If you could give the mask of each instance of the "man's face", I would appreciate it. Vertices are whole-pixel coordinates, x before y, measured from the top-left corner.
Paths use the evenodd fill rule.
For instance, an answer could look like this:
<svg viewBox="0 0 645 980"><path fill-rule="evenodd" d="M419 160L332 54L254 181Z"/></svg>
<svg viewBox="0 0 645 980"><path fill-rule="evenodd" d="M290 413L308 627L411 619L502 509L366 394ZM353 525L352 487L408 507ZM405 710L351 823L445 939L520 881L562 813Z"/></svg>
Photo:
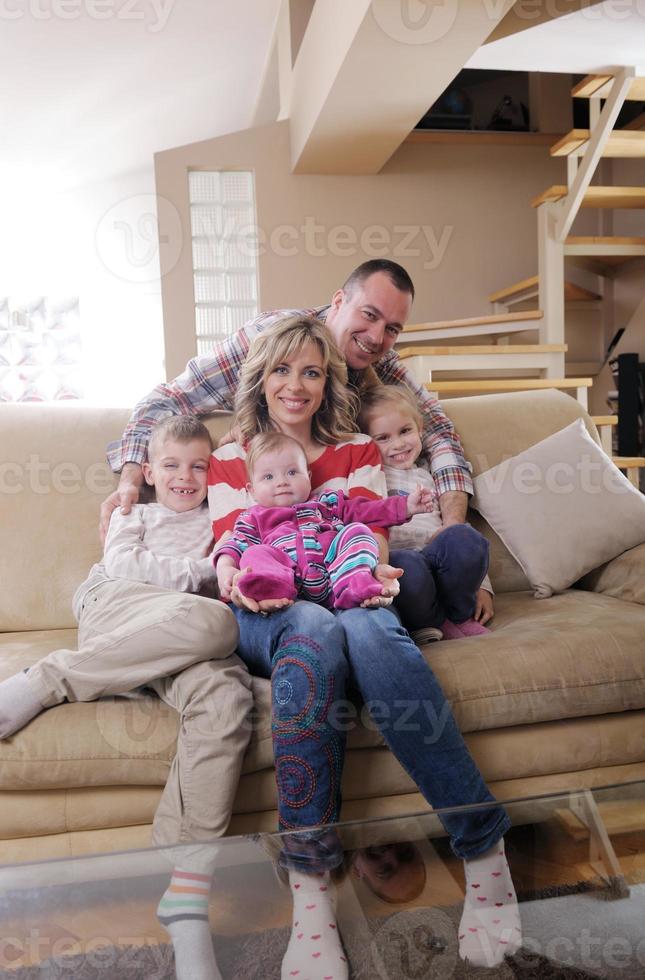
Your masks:
<svg viewBox="0 0 645 980"><path fill-rule="evenodd" d="M334 294L326 322L345 358L348 368L362 370L374 363L392 348L402 328L409 316L412 301L411 294L399 291L385 273L379 272L371 276L349 293L339 290Z"/></svg>

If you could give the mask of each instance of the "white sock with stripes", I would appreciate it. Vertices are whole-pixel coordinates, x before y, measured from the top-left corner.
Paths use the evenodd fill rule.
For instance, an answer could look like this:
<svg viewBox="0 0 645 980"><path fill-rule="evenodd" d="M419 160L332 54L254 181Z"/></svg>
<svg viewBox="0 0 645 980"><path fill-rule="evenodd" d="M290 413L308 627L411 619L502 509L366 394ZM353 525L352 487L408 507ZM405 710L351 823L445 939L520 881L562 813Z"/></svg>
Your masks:
<svg viewBox="0 0 645 980"><path fill-rule="evenodd" d="M211 876L175 869L170 883L157 908L157 917L171 937L175 955L175 967L177 980L223 980L217 964L213 947L208 915L208 906L211 882Z"/></svg>

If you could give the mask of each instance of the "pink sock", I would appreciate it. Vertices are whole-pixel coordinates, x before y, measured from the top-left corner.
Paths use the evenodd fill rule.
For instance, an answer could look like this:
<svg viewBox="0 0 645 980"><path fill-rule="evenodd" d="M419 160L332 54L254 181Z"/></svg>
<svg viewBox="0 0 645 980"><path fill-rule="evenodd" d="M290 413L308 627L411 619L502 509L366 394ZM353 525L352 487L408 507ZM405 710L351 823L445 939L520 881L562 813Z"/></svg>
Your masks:
<svg viewBox="0 0 645 980"><path fill-rule="evenodd" d="M461 639L465 637L458 625L447 619L441 624L440 629L443 634L443 640Z"/></svg>
<svg viewBox="0 0 645 980"><path fill-rule="evenodd" d="M358 569L349 576L343 578L343 584L334 597L334 607L340 609L345 609L357 607L365 600L381 594L382 590L382 585L374 576L371 571Z"/></svg>
<svg viewBox="0 0 645 980"><path fill-rule="evenodd" d="M472 618L470 618L464 622L457 624L458 628L463 636L472 636L486 634L492 631Z"/></svg>

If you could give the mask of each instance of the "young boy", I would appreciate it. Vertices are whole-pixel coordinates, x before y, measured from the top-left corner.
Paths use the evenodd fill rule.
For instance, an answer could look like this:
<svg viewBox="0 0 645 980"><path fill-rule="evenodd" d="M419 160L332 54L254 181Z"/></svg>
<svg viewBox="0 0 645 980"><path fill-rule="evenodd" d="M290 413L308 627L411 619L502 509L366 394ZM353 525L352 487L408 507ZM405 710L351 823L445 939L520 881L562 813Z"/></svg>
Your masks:
<svg viewBox="0 0 645 980"><path fill-rule="evenodd" d="M413 487L422 485L435 501L435 508L416 516L404 527L393 529L390 535L390 563L404 569L400 593L396 600L397 609L416 643L457 638L489 632L475 617L481 604L490 608L491 585L486 575L488 564L488 541L467 523L443 528L433 479L429 469L416 464L422 452L422 420L415 401L405 387L378 385L361 392L360 428L372 437L380 450L389 496L407 495Z"/></svg>
<svg viewBox="0 0 645 980"><path fill-rule="evenodd" d="M143 468L145 479L155 489L155 503L134 506L127 516L116 509L112 516L102 561L94 566L74 596L73 609L79 622L78 651L56 650L27 670L0 683L0 739L14 734L43 710L64 701L89 701L108 695L124 694L145 685L180 714L177 750L153 823L153 842L157 845L210 840L223 834L228 826L250 729L247 719L252 706L251 680L245 665L234 653L239 636L234 614L221 602L195 593L214 590L215 572L212 561L212 530L206 502L208 462L213 445L207 428L193 416L174 416L154 427ZM178 864L157 911L173 942L177 977L181 980L201 976L221 980L212 945L208 920L208 900L216 852L211 845L202 844L194 848L179 848Z"/></svg>
<svg viewBox="0 0 645 980"><path fill-rule="evenodd" d="M420 488L412 488L409 496L375 500L345 497L341 491L326 491L312 499L310 474L303 448L295 439L280 432L266 432L255 436L250 442L246 460L249 483L247 487L257 504L238 517L232 535L218 547L215 557L220 595L229 599L233 581L239 569L247 570L237 581L243 595L261 604L281 600L280 607L289 604L298 596L331 608L344 609L360 606L383 605L392 601L381 596L382 587L373 574L379 559L378 544L366 523L387 526L402 523L431 506L431 495Z"/></svg>
<svg viewBox="0 0 645 980"><path fill-rule="evenodd" d="M9 738L43 710L65 701L87 701L147 686L181 714L177 752L152 826L155 845L209 839L225 832L250 731L245 721L252 704L249 673L234 653L239 633L232 611L221 602L195 594L204 586L214 586L211 527L206 503L208 462L212 445L207 428L194 417L178 416L158 424L153 433L144 470L146 481L155 488L156 502L135 506L127 517L118 510L113 513L102 561L94 566L74 596L73 609L79 621L78 650L56 650L28 669L0 683L0 738Z"/></svg>

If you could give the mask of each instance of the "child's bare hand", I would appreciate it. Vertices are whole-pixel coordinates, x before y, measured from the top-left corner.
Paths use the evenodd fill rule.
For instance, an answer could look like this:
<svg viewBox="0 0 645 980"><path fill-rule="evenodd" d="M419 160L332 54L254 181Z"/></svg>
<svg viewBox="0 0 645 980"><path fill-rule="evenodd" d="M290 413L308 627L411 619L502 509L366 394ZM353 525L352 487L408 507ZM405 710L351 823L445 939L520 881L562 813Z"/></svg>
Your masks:
<svg viewBox="0 0 645 980"><path fill-rule="evenodd" d="M399 594L400 588L399 584L397 580L404 574L403 569L394 567L388 564L378 564L374 571L374 576L382 586L381 597L391 598Z"/></svg>
<svg viewBox="0 0 645 980"><path fill-rule="evenodd" d="M423 513L427 513L433 511L433 495L431 491L418 483L407 497L407 516L410 517L416 514Z"/></svg>
<svg viewBox="0 0 645 980"><path fill-rule="evenodd" d="M220 561L216 569L219 594L222 601L231 602L231 592L234 582L235 577L239 572L234 566L224 565Z"/></svg>
<svg viewBox="0 0 645 980"><path fill-rule="evenodd" d="M476 607L474 615L474 619L482 625L484 625L492 619L494 614L494 608L493 597L486 589L480 588L476 594Z"/></svg>

